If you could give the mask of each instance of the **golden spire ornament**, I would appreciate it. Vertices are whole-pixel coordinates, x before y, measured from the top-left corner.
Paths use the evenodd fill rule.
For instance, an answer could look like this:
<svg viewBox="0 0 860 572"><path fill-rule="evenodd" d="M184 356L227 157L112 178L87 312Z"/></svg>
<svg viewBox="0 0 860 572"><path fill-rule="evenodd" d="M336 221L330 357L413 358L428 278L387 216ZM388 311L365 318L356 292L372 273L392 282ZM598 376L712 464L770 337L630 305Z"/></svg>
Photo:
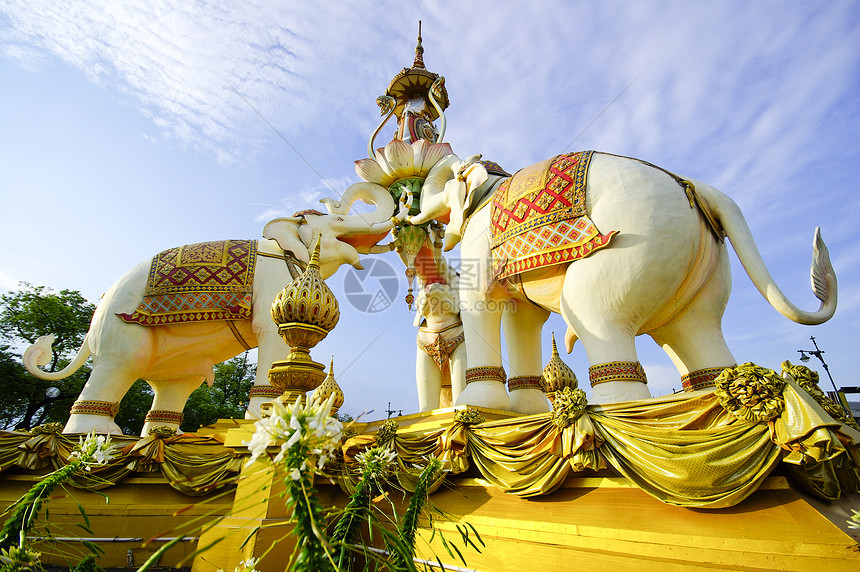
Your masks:
<svg viewBox="0 0 860 572"><path fill-rule="evenodd" d="M573 371L561 360L553 332L552 337L552 353L549 361L543 371L543 378L545 386L545 392L552 403L556 392L561 391L566 387L573 389L578 388L578 381Z"/></svg>
<svg viewBox="0 0 860 572"><path fill-rule="evenodd" d="M450 105L444 77L427 70L423 59L424 51L421 34L421 22L412 67L405 68L391 80L384 95L378 97L377 102L384 117L372 135L368 143L368 157L374 158L374 140L382 128L392 116L396 116L398 124L394 138L411 143L421 140L425 140L430 143L439 143L443 141L446 128L446 119L443 111ZM433 123L437 119L441 120L438 131Z"/></svg>
<svg viewBox="0 0 860 572"><path fill-rule="evenodd" d="M284 392L279 399L286 403L293 403L298 399L305 400L307 392L318 388L325 378L325 366L310 359L309 351L324 338L336 325L340 317L338 302L319 274L320 239L318 239L310 260L304 273L278 293L273 302L271 309L272 320L278 325L278 332L292 350L286 360L274 362L268 374L270 384Z"/></svg>
<svg viewBox="0 0 860 572"><path fill-rule="evenodd" d="M324 402L329 399L331 395L335 395L331 409L331 415L336 416L339 409L344 404L344 395L342 390L336 382L333 371L333 355L332 357L328 374L322 384L316 389L312 395L313 400L320 403Z"/></svg>

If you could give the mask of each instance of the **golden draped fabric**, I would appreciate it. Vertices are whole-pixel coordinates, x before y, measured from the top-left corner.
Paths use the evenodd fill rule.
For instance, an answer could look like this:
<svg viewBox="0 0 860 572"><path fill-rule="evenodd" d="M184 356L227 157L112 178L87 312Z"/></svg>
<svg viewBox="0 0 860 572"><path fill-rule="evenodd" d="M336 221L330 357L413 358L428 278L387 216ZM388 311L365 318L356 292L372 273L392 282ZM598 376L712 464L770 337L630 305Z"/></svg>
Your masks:
<svg viewBox="0 0 860 572"><path fill-rule="evenodd" d="M440 458L447 474L461 474L472 468L500 490L523 497L546 495L560 486L571 475L591 476L598 470L610 468L664 503L688 507L719 508L733 506L749 496L781 462L786 473L811 493L832 501L845 492L856 492L860 483L860 432L836 419L805 386L788 376L784 381L770 372L745 386L744 376L754 376L757 366L741 371L745 364L714 389L633 402L586 406L584 396L570 392L555 396L556 411L545 414L485 421L477 409L458 410L452 417L427 418L416 429L400 428L393 419L384 423L375 434L361 434L359 427L375 427L379 424L354 424L360 433L343 442L343 463L334 468L336 480L349 493L360 475L354 464L354 456L371 445L384 447L397 453L397 477L402 487L413 491L420 469L430 457ZM131 474L160 474L170 486L187 495L203 495L236 481L245 451L230 449L214 438L189 434L157 434L144 438L114 437L122 452L107 465L74 477L74 484L98 489L111 486ZM59 427L24 433L0 432L0 472L14 466L44 472L64 465L77 442L59 433ZM767 388L767 401L748 389L757 385Z"/></svg>
<svg viewBox="0 0 860 572"><path fill-rule="evenodd" d="M170 486L187 495L194 496L205 495L221 487L234 483L241 469L242 457L212 437L200 437L193 433L163 438L153 435L142 439L116 435L111 438L121 451L108 465L94 467L88 472L77 475L71 479L73 485L97 490L105 488L117 483L130 474L144 472L160 474ZM26 469L39 471L54 470L68 463L70 454L79 441L64 436L57 431L28 433L0 432L0 471L16 466Z"/></svg>
<svg viewBox="0 0 860 572"><path fill-rule="evenodd" d="M406 427L388 441L404 464L413 463L431 454L442 459L452 474L461 473L474 465L485 479L503 491L525 497L544 495L558 488L569 474L611 467L647 493L668 504L705 508L722 508L735 505L751 494L780 462L785 463L789 475L814 494L827 499L837 499L842 491L855 492L858 484L860 433L833 418L800 386L789 378L781 388L780 416L766 422L741 421L721 405L720 396L712 389L647 400L588 407L571 421L555 424L551 413L473 424L454 422L443 429L410 433ZM363 439L373 441L371 437L359 435L351 441L352 455L358 452Z"/></svg>

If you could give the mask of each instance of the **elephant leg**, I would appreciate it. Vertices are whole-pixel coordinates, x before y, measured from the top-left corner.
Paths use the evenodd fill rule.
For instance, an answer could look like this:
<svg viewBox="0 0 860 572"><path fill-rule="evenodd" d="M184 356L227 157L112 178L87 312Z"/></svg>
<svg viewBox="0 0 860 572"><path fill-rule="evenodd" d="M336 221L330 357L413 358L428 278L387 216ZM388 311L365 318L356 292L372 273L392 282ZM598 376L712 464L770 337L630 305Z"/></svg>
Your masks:
<svg viewBox="0 0 860 572"><path fill-rule="evenodd" d="M504 330L509 363L508 379L512 411L525 414L536 414L550 411L551 405L539 384L542 372L541 331L550 313L536 305L518 300L509 301L513 307L503 314L502 325Z"/></svg>
<svg viewBox="0 0 860 572"><path fill-rule="evenodd" d="M283 360L288 356L290 349L277 333L277 329L269 318L271 328L267 327L257 332L258 348L258 359L254 385L252 387L248 406L245 413L245 419L260 419L260 409L262 404L273 401L280 393L276 388L272 387L268 380L268 373L274 361Z"/></svg>
<svg viewBox="0 0 860 572"><path fill-rule="evenodd" d="M632 323L627 313L614 311L614 307L607 307L605 302L601 298L600 289L584 287L569 288L567 282L562 294L561 309L566 321L573 329L585 348L589 362L593 366L614 362L638 362L634 341L638 324ZM646 384L638 381L619 381L605 381L593 386L590 402L598 404L645 399L652 397ZM575 265L585 261L578 261Z"/></svg>
<svg viewBox="0 0 860 572"><path fill-rule="evenodd" d="M137 375L129 371L127 363L113 363L113 360L98 360L74 405L70 416L63 430L63 434L80 434L94 431L99 434L112 434L123 435L122 429L114 422L115 412L125 394L131 387L137 379ZM102 409L104 412L94 413L75 412L77 410L88 410Z"/></svg>
<svg viewBox="0 0 860 572"><path fill-rule="evenodd" d="M502 368L501 341L501 303L495 300L487 300L475 287L464 290L461 285L461 298L463 305L461 316L464 328L466 351L468 358L468 368L474 371L479 371L473 368ZM455 405L470 405L502 410L510 410L510 398L501 379L488 376L478 376L473 379L468 379L468 369L465 376L465 387L456 400Z"/></svg>
<svg viewBox="0 0 860 572"><path fill-rule="evenodd" d="M442 386L442 379L443 373L434 361L422 350L418 347L416 361L416 379L420 412L430 411L440 407L440 394Z"/></svg>
<svg viewBox="0 0 860 572"><path fill-rule="evenodd" d="M187 401L192 392L198 388L206 379L202 376L197 375L189 377L171 380L166 380L155 382L148 381L154 392L154 398L151 408L146 417L146 421L141 432L142 437L147 436L152 428L158 426L164 426L175 429L180 433L179 426L181 422L181 415Z"/></svg>
<svg viewBox="0 0 860 572"><path fill-rule="evenodd" d="M715 269L703 287L683 310L665 325L649 333L654 340L665 350L682 376L689 373L707 369L729 367L737 363L726 343L721 328L722 316L729 298L731 287L730 270L727 251L723 249L720 253Z"/></svg>
<svg viewBox="0 0 860 572"><path fill-rule="evenodd" d="M465 378L465 374L467 366L467 356L465 343L461 343L450 355L448 364L449 368L451 385L451 404L456 403L460 395L466 387Z"/></svg>

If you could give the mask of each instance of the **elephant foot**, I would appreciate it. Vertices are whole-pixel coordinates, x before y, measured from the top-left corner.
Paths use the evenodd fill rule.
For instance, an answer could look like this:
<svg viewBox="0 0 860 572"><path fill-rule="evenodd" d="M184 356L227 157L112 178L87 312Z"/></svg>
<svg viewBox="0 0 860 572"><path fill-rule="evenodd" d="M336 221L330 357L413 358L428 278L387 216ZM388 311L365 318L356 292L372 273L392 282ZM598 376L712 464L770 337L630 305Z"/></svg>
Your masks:
<svg viewBox="0 0 860 572"><path fill-rule="evenodd" d="M551 409L551 405L544 392L538 389L531 388L527 389L519 389L510 391L510 410L517 413L526 414L537 414L549 412Z"/></svg>
<svg viewBox="0 0 860 572"><path fill-rule="evenodd" d="M651 395L646 384L638 381L609 381L593 386L592 396L588 403L595 404L605 404L618 402L651 399Z"/></svg>
<svg viewBox="0 0 860 572"><path fill-rule="evenodd" d="M159 421L153 422L147 421L144 425L141 431L141 437L146 437L150 434L151 430L157 427L167 428L170 429L174 429L177 435L184 434L178 423L174 423Z"/></svg>
<svg viewBox="0 0 860 572"><path fill-rule="evenodd" d="M500 381L482 379L469 382L457 399L456 406L468 405L506 411L510 410L511 402L504 384Z"/></svg>
<svg viewBox="0 0 860 572"><path fill-rule="evenodd" d="M245 412L245 419L253 420L257 420L261 419L261 406L265 403L274 401L277 398L271 397L259 397L255 396L250 398L248 406Z"/></svg>
<svg viewBox="0 0 860 572"><path fill-rule="evenodd" d="M124 435L119 426L114 422L112 417L102 415L88 414L72 414L66 424L63 430L63 434L85 434L93 431L98 434Z"/></svg>
<svg viewBox="0 0 860 572"><path fill-rule="evenodd" d="M183 413L179 411L150 409L145 418L145 422L141 432L141 437L145 437L149 435L152 430L157 427L161 427L175 430L177 436L183 433L180 428L183 418Z"/></svg>

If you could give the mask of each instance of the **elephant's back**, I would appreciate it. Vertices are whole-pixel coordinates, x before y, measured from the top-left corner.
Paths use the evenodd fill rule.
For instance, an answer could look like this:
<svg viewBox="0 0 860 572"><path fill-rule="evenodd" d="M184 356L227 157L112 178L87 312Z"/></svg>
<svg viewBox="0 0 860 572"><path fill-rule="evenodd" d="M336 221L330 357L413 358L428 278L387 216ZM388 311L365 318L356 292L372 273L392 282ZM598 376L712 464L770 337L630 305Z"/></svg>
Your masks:
<svg viewBox="0 0 860 572"><path fill-rule="evenodd" d="M654 232L669 232L673 229L680 231L686 236L689 232L698 229L699 213L691 206L684 189L669 172L634 159L601 153L594 153L587 176L586 202L589 215L601 231L605 233L615 230L624 233L649 235Z"/></svg>
<svg viewBox="0 0 860 572"><path fill-rule="evenodd" d="M633 159L595 153L588 174L586 194L589 217L602 234L618 231L609 247L574 265L578 276L594 283L610 280L621 303L632 304L632 300L641 298L640 317L646 320L671 301L683 303L676 298L691 274L698 276L699 260L712 258L712 248L718 248L715 241L702 244L710 236L698 211L692 207L683 187L668 173ZM689 286L694 292L701 284L697 278L697 284Z"/></svg>
<svg viewBox="0 0 860 572"><path fill-rule="evenodd" d="M145 261L132 268L122 276L108 289L99 302L93 320L93 327L105 319L113 319L120 320L114 315L118 313L131 314L136 310L143 298L152 261Z"/></svg>

